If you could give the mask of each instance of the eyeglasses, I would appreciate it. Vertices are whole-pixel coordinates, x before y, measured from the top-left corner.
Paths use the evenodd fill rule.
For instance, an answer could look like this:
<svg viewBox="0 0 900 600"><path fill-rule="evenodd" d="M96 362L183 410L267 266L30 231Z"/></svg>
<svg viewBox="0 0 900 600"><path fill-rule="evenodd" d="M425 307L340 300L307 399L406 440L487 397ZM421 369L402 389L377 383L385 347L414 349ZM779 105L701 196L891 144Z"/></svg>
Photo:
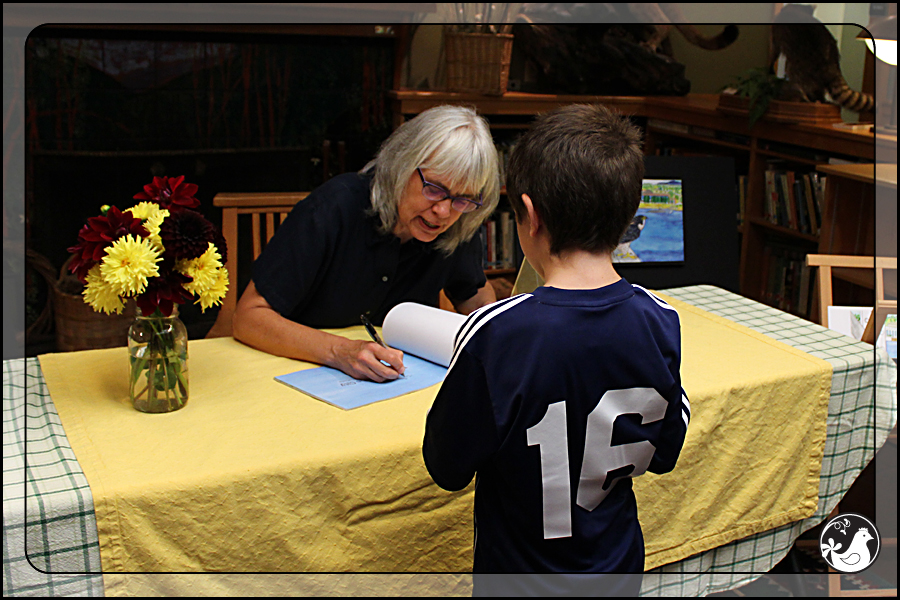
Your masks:
<svg viewBox="0 0 900 600"><path fill-rule="evenodd" d="M457 196L453 196L443 187L437 184L426 181L420 167L417 171L422 181L423 187L422 192L424 197L433 202L439 202L450 197L452 208L462 213L470 212L481 208L482 204L482 195L480 192L477 200L472 198Z"/></svg>

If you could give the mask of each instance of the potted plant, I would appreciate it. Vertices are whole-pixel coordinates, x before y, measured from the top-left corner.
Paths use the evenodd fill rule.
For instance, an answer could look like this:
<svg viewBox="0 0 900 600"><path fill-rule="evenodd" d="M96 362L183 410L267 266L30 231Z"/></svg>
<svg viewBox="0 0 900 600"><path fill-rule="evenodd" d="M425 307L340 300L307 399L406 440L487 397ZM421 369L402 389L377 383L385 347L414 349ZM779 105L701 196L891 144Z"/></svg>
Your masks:
<svg viewBox="0 0 900 600"><path fill-rule="evenodd" d="M746 71L737 77L737 81L722 90L719 97L718 110L725 113L748 117L750 129L761 118L783 123L833 123L841 120L840 108L833 104L803 101L799 92L788 80L778 77L762 68L755 68Z"/></svg>

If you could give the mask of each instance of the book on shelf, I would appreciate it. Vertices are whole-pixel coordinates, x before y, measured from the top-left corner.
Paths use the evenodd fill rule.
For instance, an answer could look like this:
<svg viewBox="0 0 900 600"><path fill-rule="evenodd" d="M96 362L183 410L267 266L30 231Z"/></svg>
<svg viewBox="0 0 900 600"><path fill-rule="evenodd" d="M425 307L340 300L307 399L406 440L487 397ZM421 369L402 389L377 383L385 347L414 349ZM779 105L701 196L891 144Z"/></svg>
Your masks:
<svg viewBox="0 0 900 600"><path fill-rule="evenodd" d="M690 128L687 124L674 122L655 118L649 118L647 122L647 126L661 131L666 131L676 133L690 133Z"/></svg>
<svg viewBox="0 0 900 600"><path fill-rule="evenodd" d="M695 126L690 126L689 131L692 134L699 137L706 137L710 138L717 139L717 134L716 130L710 128Z"/></svg>
<svg viewBox="0 0 900 600"><path fill-rule="evenodd" d="M816 172L806 173L775 169L771 164L769 169L765 171L765 219L772 223L808 235L817 235L821 221L821 209L820 205L822 196Z"/></svg>
<svg viewBox="0 0 900 600"><path fill-rule="evenodd" d="M793 172L789 171L777 173L777 178L780 186L779 191L783 205L784 220L788 228L799 230L797 220L796 207L796 203L793 197Z"/></svg>
<svg viewBox="0 0 900 600"><path fill-rule="evenodd" d="M803 184L804 175L801 175L799 179L795 179L792 184L795 203L800 230L802 233L812 234L807 214L805 194L805 188Z"/></svg>
<svg viewBox="0 0 900 600"><path fill-rule="evenodd" d="M749 136L722 131L717 131L716 136L718 140L742 146L750 146L750 138Z"/></svg>
<svg viewBox="0 0 900 600"><path fill-rule="evenodd" d="M483 268L487 270L510 269L514 268L516 264L516 240L514 216L510 210L496 211L482 226L480 232L483 244Z"/></svg>
<svg viewBox="0 0 900 600"><path fill-rule="evenodd" d="M509 159L512 151L516 144L516 140L506 140L502 141L495 141L495 145L498 155L500 181L505 183Z"/></svg>
<svg viewBox="0 0 900 600"><path fill-rule="evenodd" d="M763 260L762 264L763 274L761 278L762 286L759 296L765 304L804 317L810 315L813 281L809 268L805 263L805 253L798 248L770 242L763 249Z"/></svg>
<svg viewBox="0 0 900 600"><path fill-rule="evenodd" d="M769 169L765 171L765 211L764 216L766 220L773 224L780 225L781 221L779 209L780 202L778 196L778 189L776 183L776 170Z"/></svg>
<svg viewBox="0 0 900 600"><path fill-rule="evenodd" d="M806 205L806 209L807 219L809 223L810 233L813 235L819 235L819 223L818 210L816 205L818 201L814 191L814 186L813 182L815 173L809 173L803 179L804 193L804 197Z"/></svg>

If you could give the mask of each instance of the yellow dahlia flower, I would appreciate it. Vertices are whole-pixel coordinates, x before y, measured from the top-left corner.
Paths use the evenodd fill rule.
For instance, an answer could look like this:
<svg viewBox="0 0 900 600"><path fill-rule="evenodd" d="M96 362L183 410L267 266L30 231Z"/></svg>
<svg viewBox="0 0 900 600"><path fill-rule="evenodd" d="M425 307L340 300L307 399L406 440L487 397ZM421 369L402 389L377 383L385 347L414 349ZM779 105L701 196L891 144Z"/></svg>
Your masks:
<svg viewBox="0 0 900 600"><path fill-rule="evenodd" d="M191 283L185 284L185 288L190 294L200 295L210 288L219 284L219 271L222 267L221 257L214 244L210 242L206 251L197 258L188 260L181 260L176 263L177 270L193 279Z"/></svg>
<svg viewBox="0 0 900 600"><path fill-rule="evenodd" d="M110 314L114 313L119 314L124 309L124 304L116 288L105 280L101 275L101 269L100 264L96 264L89 271L86 276L86 284L83 294L85 300L95 311Z"/></svg>
<svg viewBox="0 0 900 600"><path fill-rule="evenodd" d="M155 247L161 251L165 250L164 249L159 233L161 224L164 220L170 214L168 210L161 209L157 203L144 201L129 209L134 217L143 220L143 226L149 231L149 238Z"/></svg>
<svg viewBox="0 0 900 600"><path fill-rule="evenodd" d="M101 276L121 295L129 296L143 293L148 283L148 279L159 275L159 270L157 264L161 259L161 253L148 239L136 238L129 234L115 240L106 250L106 254L101 261L100 270Z"/></svg>
<svg viewBox="0 0 900 600"><path fill-rule="evenodd" d="M201 312L205 312L206 309L221 303L227 292L229 282L226 268L219 268L216 272L216 279L214 283L206 289L198 294L199 297L197 301L201 306Z"/></svg>

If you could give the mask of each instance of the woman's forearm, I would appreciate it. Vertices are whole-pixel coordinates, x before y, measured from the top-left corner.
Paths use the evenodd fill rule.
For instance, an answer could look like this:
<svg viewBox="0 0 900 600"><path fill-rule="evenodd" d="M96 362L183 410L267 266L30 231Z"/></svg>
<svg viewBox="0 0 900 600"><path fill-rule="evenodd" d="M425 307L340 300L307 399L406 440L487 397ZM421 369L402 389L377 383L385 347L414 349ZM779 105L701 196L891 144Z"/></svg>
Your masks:
<svg viewBox="0 0 900 600"><path fill-rule="evenodd" d="M233 334L234 338L252 347L271 354L329 366L340 370L357 379L368 379L379 382L397 378L404 370L402 352L365 340L353 340L321 331L287 319L274 310L258 292L251 281L237 305L233 321Z"/></svg>
<svg viewBox="0 0 900 600"><path fill-rule="evenodd" d="M234 338L259 350L275 355L322 364L331 364L335 355L335 346L346 340L338 336L317 330L286 319L270 308L254 306L236 310L234 318L233 332Z"/></svg>

